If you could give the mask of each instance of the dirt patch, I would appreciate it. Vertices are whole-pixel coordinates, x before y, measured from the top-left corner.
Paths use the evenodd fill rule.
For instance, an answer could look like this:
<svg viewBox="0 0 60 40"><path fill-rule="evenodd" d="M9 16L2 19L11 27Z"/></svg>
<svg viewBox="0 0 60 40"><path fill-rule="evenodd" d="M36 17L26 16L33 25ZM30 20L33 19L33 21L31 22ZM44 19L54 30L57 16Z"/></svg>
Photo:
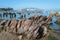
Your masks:
<svg viewBox="0 0 60 40"><path fill-rule="evenodd" d="M17 36L7 32L3 31L0 33L0 40L18 40Z"/></svg>

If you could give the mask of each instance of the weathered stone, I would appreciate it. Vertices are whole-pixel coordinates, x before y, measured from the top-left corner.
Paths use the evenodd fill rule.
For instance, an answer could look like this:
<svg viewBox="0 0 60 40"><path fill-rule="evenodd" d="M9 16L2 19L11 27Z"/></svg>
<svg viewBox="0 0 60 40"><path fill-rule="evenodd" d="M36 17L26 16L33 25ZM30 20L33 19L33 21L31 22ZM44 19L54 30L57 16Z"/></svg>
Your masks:
<svg viewBox="0 0 60 40"><path fill-rule="evenodd" d="M17 20L12 20L10 26L10 28L15 28L17 23Z"/></svg>
<svg viewBox="0 0 60 40"><path fill-rule="evenodd" d="M18 22L17 29L21 27L21 23L23 22L19 20Z"/></svg>
<svg viewBox="0 0 60 40"><path fill-rule="evenodd" d="M22 35L19 35L18 38L20 40L22 40Z"/></svg>
<svg viewBox="0 0 60 40"><path fill-rule="evenodd" d="M60 17L60 12L58 12L57 11L56 16Z"/></svg>
<svg viewBox="0 0 60 40"><path fill-rule="evenodd" d="M30 28L26 26L23 26L19 28L17 32L18 34L22 34L28 30Z"/></svg>
<svg viewBox="0 0 60 40"><path fill-rule="evenodd" d="M22 39L22 36L24 40L24 37L27 37L28 39L32 37L34 37L34 38L40 38L44 36L47 34L47 27L45 25L49 25L52 20L52 18L50 17L47 18L47 17L44 16L34 16L26 20L19 20L17 21L17 20L11 20L10 22L9 20L7 22L4 22L2 24L5 23L5 25L6 27L4 29L6 29L7 32L11 32L11 33L14 33L20 37L17 38ZM25 36L23 37L23 36ZM20 35L20 36L19 35Z"/></svg>
<svg viewBox="0 0 60 40"><path fill-rule="evenodd" d="M38 34L38 29L40 28L38 28L34 31L33 36L34 37L36 38Z"/></svg>
<svg viewBox="0 0 60 40"><path fill-rule="evenodd" d="M47 33L47 28L44 26L42 26L44 30L43 32L43 36L45 36Z"/></svg>

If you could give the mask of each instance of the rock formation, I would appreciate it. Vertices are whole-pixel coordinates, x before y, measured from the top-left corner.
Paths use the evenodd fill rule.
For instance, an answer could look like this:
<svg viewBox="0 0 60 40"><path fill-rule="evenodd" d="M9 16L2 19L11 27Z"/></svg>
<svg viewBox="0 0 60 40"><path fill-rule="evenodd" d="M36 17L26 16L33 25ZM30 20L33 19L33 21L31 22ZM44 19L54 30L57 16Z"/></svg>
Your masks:
<svg viewBox="0 0 60 40"><path fill-rule="evenodd" d="M56 15L58 17L60 17L60 12L57 12Z"/></svg>
<svg viewBox="0 0 60 40"><path fill-rule="evenodd" d="M47 35L47 26L45 26L50 24L52 19L50 18L52 17L47 18L46 16L34 16L32 17L28 18L30 19L24 20L8 20L1 22L1 25L3 25L5 31L13 34L16 34L20 40L28 40L32 38L33 37L36 39L41 38ZM50 23L49 24L49 22L50 22Z"/></svg>

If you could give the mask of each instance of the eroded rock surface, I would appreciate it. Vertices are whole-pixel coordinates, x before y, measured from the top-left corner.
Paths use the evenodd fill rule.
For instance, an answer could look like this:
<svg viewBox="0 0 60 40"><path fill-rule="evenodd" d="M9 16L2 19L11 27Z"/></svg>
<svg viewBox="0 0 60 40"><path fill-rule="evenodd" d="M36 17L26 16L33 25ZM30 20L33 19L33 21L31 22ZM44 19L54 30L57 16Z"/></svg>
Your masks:
<svg viewBox="0 0 60 40"><path fill-rule="evenodd" d="M1 24L6 32L13 33L11 34L16 34L20 40L28 40L32 38L33 37L37 39L37 38L41 38L47 35L47 26L45 25L49 25L51 23L52 19L51 17L47 18L46 16L35 16L31 17L29 19L25 20L4 20Z"/></svg>

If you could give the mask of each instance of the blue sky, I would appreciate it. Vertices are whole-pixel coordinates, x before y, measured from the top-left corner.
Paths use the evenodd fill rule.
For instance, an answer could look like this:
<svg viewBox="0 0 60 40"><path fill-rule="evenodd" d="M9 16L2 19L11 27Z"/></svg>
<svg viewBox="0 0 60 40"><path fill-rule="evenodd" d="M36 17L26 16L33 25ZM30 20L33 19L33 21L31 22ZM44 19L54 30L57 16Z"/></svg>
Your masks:
<svg viewBox="0 0 60 40"><path fill-rule="evenodd" d="M30 7L34 8L45 9L59 9L60 7L60 0L0 0L0 8L1 8L5 7L3 8L11 7L15 9L19 9L26 8L32 8Z"/></svg>

